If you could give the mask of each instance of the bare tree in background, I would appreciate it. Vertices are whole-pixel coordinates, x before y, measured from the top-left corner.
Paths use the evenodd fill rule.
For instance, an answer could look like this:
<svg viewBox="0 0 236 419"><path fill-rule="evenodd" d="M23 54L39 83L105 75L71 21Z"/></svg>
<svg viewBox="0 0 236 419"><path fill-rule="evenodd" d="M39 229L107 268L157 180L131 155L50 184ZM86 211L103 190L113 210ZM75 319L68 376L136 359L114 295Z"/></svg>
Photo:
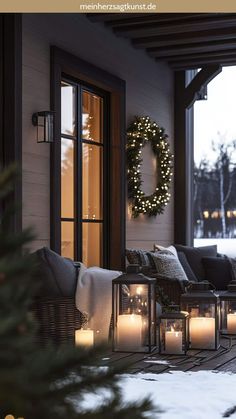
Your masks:
<svg viewBox="0 0 236 419"><path fill-rule="evenodd" d="M199 224L197 227L201 231L201 235L203 235L204 229L203 204L206 203L205 196L206 187L209 180L208 177L210 170L209 166L209 162L206 158L202 158L198 166L195 165L194 170L194 207L196 215L196 217L199 221L198 220Z"/></svg>
<svg viewBox="0 0 236 419"><path fill-rule="evenodd" d="M217 158L215 164L215 170L218 178L219 184L219 191L220 205L222 228L222 237L227 239L226 222L226 205L230 197L232 189L233 177L234 173L234 169L236 165L233 161L232 157L235 152L236 148L236 139L230 143L226 143L225 138L221 136L218 142L212 141L212 148L217 154Z"/></svg>

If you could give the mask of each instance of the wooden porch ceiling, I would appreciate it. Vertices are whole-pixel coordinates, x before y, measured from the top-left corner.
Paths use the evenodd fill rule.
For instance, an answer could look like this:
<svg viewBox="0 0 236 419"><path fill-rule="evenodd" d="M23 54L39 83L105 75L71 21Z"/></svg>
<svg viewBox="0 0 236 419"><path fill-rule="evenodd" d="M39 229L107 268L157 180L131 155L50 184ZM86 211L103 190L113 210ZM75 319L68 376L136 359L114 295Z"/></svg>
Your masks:
<svg viewBox="0 0 236 419"><path fill-rule="evenodd" d="M181 14L177 13L173 14L100 14L89 14L88 17L92 22L100 22L112 30L117 36L121 36L130 40L135 48L145 49L149 55L158 61L165 61L174 69L184 69L199 68L208 64L213 64L232 65L236 64L236 14L230 13L197 13L191 14L187 13Z"/></svg>

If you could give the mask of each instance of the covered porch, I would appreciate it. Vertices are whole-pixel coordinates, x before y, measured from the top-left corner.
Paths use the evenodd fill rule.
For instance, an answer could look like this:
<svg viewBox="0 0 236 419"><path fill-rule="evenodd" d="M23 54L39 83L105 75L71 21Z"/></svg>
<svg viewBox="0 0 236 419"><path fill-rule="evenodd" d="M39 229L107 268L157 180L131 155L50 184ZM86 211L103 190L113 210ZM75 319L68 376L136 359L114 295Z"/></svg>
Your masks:
<svg viewBox="0 0 236 419"><path fill-rule="evenodd" d="M14 237L32 227L33 235L29 241L23 242L23 250L37 257L42 264L38 282L43 281L43 291L35 294L29 307L40 321L36 342L43 354L45 344L52 343L51 356L66 347L68 351L76 349L76 332L87 330L94 333L89 344L82 345L82 355L87 363L91 352L93 357L94 335L103 331L103 324L97 327L100 317L108 313L106 321L113 334L115 329L113 304L112 281L123 273L142 275L155 282L155 291L152 295L152 316L157 306L159 311L151 326L156 340L161 309L175 305L175 312L181 312L181 299L194 282L198 283L213 277L214 291L226 292L229 281L234 280L233 262L219 254L214 244L203 250L193 248L193 123L193 106L195 101L206 99L208 83L221 72L223 66L236 65L235 38L236 14L231 13L131 14L23 14L0 14L1 44L0 82L2 91L0 99L0 121L2 126L0 163L3 169L16 162L20 173L13 185L10 201L18 204L19 209L13 216L6 232ZM206 371L230 375L236 373L236 329L221 334L219 345L215 350L189 348L184 355L160 354L160 346L147 353L112 351L107 329L106 349L95 360L99 371L121 371L131 375L181 372L192 373ZM133 290L135 297L142 307L132 305L132 286L121 287L120 302L125 294L126 307L117 315L138 316L140 321L139 341L147 331L143 318L150 321L151 313L147 301L151 295L147 291L143 301L137 289ZM218 306L212 310L200 309L201 300L189 312L190 317L203 317L213 321L217 335L220 328ZM90 282L83 301L77 297L87 285L78 281L82 269L86 270ZM225 310L226 315L236 316L236 296ZM178 266L177 270L171 265L166 272L166 259L174 259ZM96 275L102 277L101 290L93 283ZM0 208L3 216L9 201L4 198ZM24 335L25 330L20 323L17 333ZM97 297L105 299L98 305L94 289L98 290ZM218 264L212 273L211 258ZM88 324L91 317L96 317L96 323ZM0 278L0 284L5 281L5 273ZM39 117L43 117L43 125L39 125ZM110 376L107 383L112 386Z"/></svg>

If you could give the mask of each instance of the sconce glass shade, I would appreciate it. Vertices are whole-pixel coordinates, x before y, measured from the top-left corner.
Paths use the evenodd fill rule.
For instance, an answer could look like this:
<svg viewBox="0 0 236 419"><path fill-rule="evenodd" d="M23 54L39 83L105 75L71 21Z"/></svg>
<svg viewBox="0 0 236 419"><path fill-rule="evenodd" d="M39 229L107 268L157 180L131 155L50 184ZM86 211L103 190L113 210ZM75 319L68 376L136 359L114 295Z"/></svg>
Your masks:
<svg viewBox="0 0 236 419"><path fill-rule="evenodd" d="M234 280L228 284L228 290L220 295L221 321L221 333L224 334L236 335L236 281Z"/></svg>
<svg viewBox="0 0 236 419"><path fill-rule="evenodd" d="M52 143L54 138L54 112L52 111L43 111L35 113L32 116L32 122L34 126L37 126L37 142L40 143Z"/></svg>
<svg viewBox="0 0 236 419"><path fill-rule="evenodd" d="M219 297L210 288L210 284L207 282L200 282L198 283L192 283L187 292L181 296L181 310L188 312L190 317L189 322L189 348L194 349L200 349L217 350L219 346L219 324L220 304Z"/></svg>
<svg viewBox="0 0 236 419"><path fill-rule="evenodd" d="M188 347L189 339L189 317L188 313L180 312L166 312L160 316L159 331L159 350L160 354L185 355L187 351Z"/></svg>
<svg viewBox="0 0 236 419"><path fill-rule="evenodd" d="M133 273L129 274L124 274L113 280L112 284L113 316L113 351L128 352L150 352L156 348L156 300L155 296L156 280L145 276L139 273Z"/></svg>

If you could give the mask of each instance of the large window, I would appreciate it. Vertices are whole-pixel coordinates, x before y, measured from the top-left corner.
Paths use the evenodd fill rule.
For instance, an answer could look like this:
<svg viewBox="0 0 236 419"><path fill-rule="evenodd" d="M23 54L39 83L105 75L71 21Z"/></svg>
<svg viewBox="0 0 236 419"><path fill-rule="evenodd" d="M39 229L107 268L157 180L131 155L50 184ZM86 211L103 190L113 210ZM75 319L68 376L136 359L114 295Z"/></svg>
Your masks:
<svg viewBox="0 0 236 419"><path fill-rule="evenodd" d="M208 92L207 100L200 101L196 101L194 105L194 198L194 242L195 246L214 244L218 244L218 251L232 256L236 255L235 247L236 239L236 137L235 114L235 102L236 90L235 86L236 72L236 66L230 67L223 67L222 72L209 83L207 88Z"/></svg>
<svg viewBox="0 0 236 419"><path fill-rule="evenodd" d="M108 118L108 98L106 93L93 87L73 82L64 78L61 83L61 254L66 257L82 261L88 266L106 266L107 248L107 224L105 219L108 205L106 201L107 192L106 187L106 181L108 177L107 151L109 143L107 138L108 130L107 124Z"/></svg>

